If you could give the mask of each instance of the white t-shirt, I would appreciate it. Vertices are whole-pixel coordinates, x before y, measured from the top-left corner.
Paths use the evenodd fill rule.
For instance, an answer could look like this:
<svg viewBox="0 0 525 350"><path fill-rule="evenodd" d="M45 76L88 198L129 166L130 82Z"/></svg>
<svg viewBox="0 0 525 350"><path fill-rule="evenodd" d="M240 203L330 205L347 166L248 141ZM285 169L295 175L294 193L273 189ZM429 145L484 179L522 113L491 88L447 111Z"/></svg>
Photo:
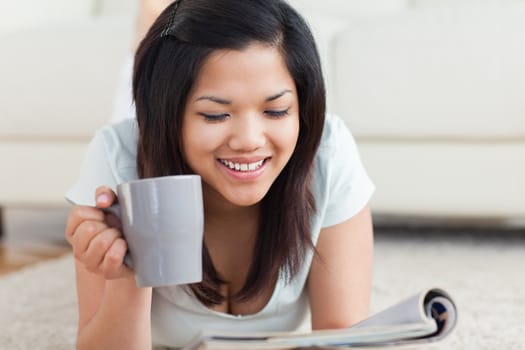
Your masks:
<svg viewBox="0 0 525 350"><path fill-rule="evenodd" d="M202 330L275 331L308 330L310 326L308 301L305 289L305 285L312 259L312 253L310 252L297 276L288 284L280 277L277 282L270 300L264 308L256 314L239 316L214 311L201 304L194 296L189 288L181 286L154 288L152 300L152 335L154 344L175 347L181 347ZM312 189L316 203L317 212L312 218L312 240L315 245L321 229L343 222L358 213L368 202L374 190L374 186L363 167L353 138L340 117L328 114L325 123L321 142L315 158ZM115 189L119 183L137 179L136 158L136 147L138 135L138 128L135 119L128 119L116 124L106 126L97 132L89 147L77 183L66 193L66 198L77 204L86 205L94 205L95 188L104 184Z"/></svg>

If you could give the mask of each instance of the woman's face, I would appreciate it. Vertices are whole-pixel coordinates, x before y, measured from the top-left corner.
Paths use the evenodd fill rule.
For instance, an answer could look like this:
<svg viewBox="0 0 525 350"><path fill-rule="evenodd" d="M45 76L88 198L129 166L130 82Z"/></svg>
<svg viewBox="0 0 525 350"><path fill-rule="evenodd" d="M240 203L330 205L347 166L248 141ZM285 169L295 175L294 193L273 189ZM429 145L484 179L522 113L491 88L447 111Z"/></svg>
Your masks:
<svg viewBox="0 0 525 350"><path fill-rule="evenodd" d="M238 206L248 206L258 203L265 195L274 181L290 159L296 145L299 132L299 110L297 93L294 82L279 51L275 48L254 43L241 51L231 50L220 50L211 54L205 62L188 97L183 121L182 136L186 161L193 170L202 177L205 195L214 196L218 194L227 201Z"/></svg>

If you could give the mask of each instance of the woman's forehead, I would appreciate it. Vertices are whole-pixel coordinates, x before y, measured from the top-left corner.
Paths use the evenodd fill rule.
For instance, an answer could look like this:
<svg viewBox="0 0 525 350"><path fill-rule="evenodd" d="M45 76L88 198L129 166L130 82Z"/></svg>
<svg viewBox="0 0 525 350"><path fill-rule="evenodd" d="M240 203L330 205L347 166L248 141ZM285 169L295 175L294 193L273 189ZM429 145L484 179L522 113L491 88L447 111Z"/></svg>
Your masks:
<svg viewBox="0 0 525 350"><path fill-rule="evenodd" d="M204 62L198 74L193 90L208 90L221 89L229 86L243 88L254 89L266 85L268 86L275 85L290 89L294 88L294 83L283 56L280 50L272 46L259 44L254 44L240 50L218 50L211 53Z"/></svg>

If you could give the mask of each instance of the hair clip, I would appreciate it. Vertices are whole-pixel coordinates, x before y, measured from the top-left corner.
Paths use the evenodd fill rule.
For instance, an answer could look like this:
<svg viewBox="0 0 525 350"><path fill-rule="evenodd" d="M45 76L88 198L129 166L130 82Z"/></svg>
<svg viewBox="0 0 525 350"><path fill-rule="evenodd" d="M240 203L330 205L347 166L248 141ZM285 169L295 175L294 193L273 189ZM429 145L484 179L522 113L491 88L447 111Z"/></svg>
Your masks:
<svg viewBox="0 0 525 350"><path fill-rule="evenodd" d="M171 13L167 24L161 33L160 36L162 38L169 35L170 30L174 23L175 19L176 12L180 2L180 0L175 0L172 6Z"/></svg>

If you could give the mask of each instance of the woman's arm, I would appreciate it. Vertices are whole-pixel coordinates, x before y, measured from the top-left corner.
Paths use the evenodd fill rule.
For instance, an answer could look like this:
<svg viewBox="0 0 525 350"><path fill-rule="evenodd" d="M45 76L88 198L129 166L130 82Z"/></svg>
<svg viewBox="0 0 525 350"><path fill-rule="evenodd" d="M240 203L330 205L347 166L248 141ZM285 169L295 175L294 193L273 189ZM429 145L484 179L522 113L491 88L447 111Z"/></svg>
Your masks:
<svg viewBox="0 0 525 350"><path fill-rule="evenodd" d="M79 318L77 349L151 349L150 315L151 295L151 288L137 289L132 271L123 264L127 246L119 230L107 225L104 212L98 208L83 206L75 206L69 215L66 230L66 237L73 248L76 269ZM112 204L116 198L113 192L107 188L100 188L97 192L97 206L106 207Z"/></svg>
<svg viewBox="0 0 525 350"><path fill-rule="evenodd" d="M342 223L322 229L317 245L319 256L314 256L308 280L308 290L312 315L312 329L341 328L348 327L368 317L372 281L373 265L373 230L370 210L367 206L353 217Z"/></svg>
<svg viewBox="0 0 525 350"><path fill-rule="evenodd" d="M151 288L137 288L133 279L106 280L88 271L76 261L78 301L79 309L79 322L77 338L77 349L151 349L151 326L150 321L151 307Z"/></svg>
<svg viewBox="0 0 525 350"><path fill-rule="evenodd" d="M150 319L151 309L151 288L137 288L133 279L106 280L86 270L77 262L76 264L79 311L79 324L77 340L77 349L121 349L130 350L135 349L139 350L151 349L152 344Z"/></svg>

